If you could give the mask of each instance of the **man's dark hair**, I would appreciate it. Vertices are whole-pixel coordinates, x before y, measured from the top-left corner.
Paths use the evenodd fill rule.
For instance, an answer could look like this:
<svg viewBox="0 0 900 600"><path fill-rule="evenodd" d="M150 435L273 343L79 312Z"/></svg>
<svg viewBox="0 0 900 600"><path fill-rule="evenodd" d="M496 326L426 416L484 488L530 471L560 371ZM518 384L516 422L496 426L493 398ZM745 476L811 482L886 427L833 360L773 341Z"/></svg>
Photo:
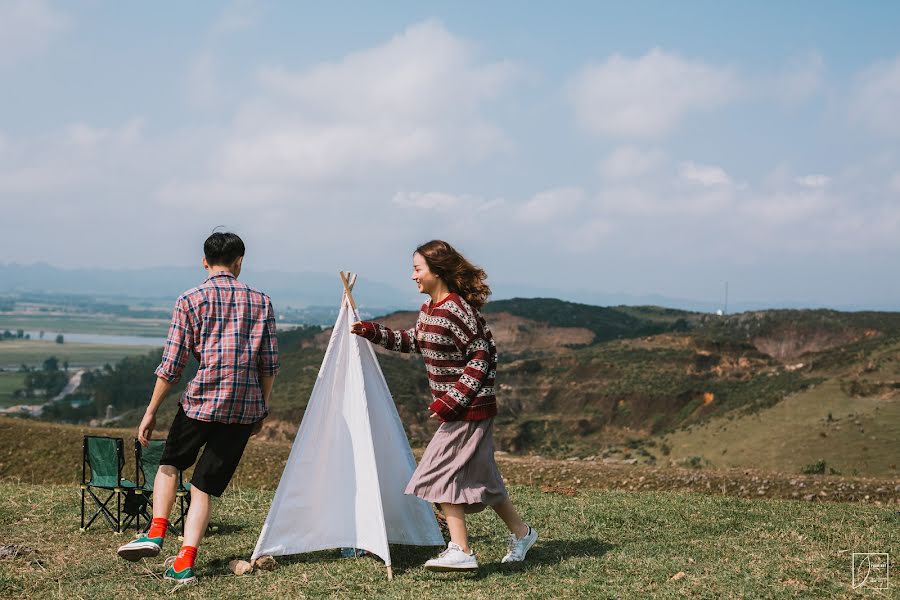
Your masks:
<svg viewBox="0 0 900 600"><path fill-rule="evenodd" d="M244 256L245 252L245 245L239 236L230 232L215 232L208 237L204 244L204 253L207 263L211 265L218 265L222 266L231 265L238 258Z"/></svg>

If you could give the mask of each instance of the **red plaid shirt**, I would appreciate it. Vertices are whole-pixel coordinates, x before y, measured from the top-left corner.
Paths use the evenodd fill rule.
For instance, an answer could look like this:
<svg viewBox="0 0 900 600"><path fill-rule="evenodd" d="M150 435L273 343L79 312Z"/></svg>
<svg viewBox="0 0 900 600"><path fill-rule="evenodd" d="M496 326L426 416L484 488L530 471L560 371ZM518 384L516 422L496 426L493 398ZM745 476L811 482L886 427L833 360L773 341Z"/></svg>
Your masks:
<svg viewBox="0 0 900 600"><path fill-rule="evenodd" d="M196 420L248 424L267 416L268 410L259 381L259 376L274 376L279 369L274 310L268 296L240 282L229 272L216 272L199 286L186 292L177 300L161 363L155 371L157 376L172 383L179 382L189 354L193 354L200 365L197 374L188 384L181 399L182 406L187 416Z"/></svg>

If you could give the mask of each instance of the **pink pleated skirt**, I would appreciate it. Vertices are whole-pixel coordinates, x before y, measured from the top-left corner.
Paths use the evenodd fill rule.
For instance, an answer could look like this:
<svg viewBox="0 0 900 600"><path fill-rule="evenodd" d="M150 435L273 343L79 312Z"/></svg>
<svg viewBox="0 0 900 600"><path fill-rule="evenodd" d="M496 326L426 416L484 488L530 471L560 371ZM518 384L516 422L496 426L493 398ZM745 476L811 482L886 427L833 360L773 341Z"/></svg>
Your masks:
<svg viewBox="0 0 900 600"><path fill-rule="evenodd" d="M404 492L434 503L448 503L465 505L465 513L476 513L509 497L494 458L493 418L477 421L454 421L442 423L427 447L413 475Z"/></svg>

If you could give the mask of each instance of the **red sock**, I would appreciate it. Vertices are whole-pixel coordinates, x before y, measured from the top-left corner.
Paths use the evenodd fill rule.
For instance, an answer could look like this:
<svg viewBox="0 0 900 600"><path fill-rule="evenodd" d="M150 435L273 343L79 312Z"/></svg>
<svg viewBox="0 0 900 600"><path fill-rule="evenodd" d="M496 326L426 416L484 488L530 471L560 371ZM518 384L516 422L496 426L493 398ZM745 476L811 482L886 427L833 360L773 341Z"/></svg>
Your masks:
<svg viewBox="0 0 900 600"><path fill-rule="evenodd" d="M177 572L182 571L187 568L193 568L198 550L198 547L187 546L183 546L179 552L173 565L173 569Z"/></svg>
<svg viewBox="0 0 900 600"><path fill-rule="evenodd" d="M152 518L151 526L147 534L147 537L152 538L165 538L166 533L169 522L166 518Z"/></svg>

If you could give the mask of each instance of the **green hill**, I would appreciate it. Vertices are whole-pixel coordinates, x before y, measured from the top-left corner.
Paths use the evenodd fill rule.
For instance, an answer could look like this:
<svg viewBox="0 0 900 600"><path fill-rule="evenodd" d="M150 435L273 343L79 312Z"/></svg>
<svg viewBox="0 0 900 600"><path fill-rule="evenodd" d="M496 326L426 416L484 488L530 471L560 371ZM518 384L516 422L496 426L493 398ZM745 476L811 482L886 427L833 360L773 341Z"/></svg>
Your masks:
<svg viewBox="0 0 900 600"><path fill-rule="evenodd" d="M586 328L595 334L595 344L611 340L652 335L672 331L685 331L690 328L691 320L696 319L696 313L658 307L600 307L546 298L521 299L521 298L489 302L483 311L489 320L490 314L507 313L559 327Z"/></svg>
<svg viewBox="0 0 900 600"><path fill-rule="evenodd" d="M860 443L838 444L845 434L820 439L836 443L819 458L798 452L765 436L743 435L742 425L779 418L773 409L786 398L817 398L816 402L834 407L834 415L854 412L886 394L877 424L865 429L877 437L887 436L898 427L893 390L900 387L900 375L893 360L900 347L900 313L774 310L719 316L651 307L597 307L548 299L516 299L488 303L484 315L494 327L500 351L497 394L501 405L496 437L499 450L559 457L594 455L661 464L674 460L706 464L749 465L773 448L784 448L765 463L796 472L800 458L812 462L830 457L842 447L850 449L841 467L872 475L895 475L890 462L867 460ZM282 368L270 406L281 437L289 440L302 416L324 354L328 334L315 326L279 333ZM106 405L113 405L117 425L134 426L139 421L153 385L152 371L160 357L158 352L131 358L85 377L82 394L95 398L94 406L76 412L50 411L51 418L77 420L103 415ZM412 444L421 446L429 440L434 426L427 420L428 382L420 358L380 352L379 359ZM759 453L746 447L743 463L723 459L738 443L758 447ZM722 431L710 447L706 438L686 435L708 425ZM175 402L168 402L159 419L164 423L174 414ZM384 317L393 323L412 323L413 314ZM796 437L799 433L775 426L767 429ZM727 426L734 419L741 427Z"/></svg>

